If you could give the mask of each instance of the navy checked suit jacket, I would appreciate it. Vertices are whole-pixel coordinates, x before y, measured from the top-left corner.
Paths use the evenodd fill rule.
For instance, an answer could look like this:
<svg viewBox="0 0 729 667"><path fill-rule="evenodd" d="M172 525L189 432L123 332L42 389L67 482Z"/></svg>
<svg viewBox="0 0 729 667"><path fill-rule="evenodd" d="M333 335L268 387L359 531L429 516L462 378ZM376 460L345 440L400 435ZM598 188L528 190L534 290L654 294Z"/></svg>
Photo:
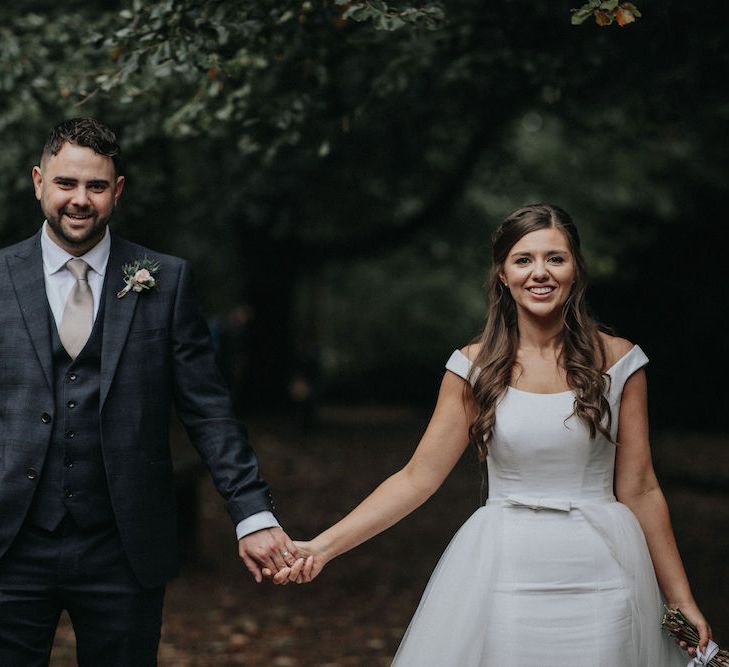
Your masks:
<svg viewBox="0 0 729 667"><path fill-rule="evenodd" d="M100 442L113 510L125 553L140 583L147 588L162 585L177 573L178 565L173 470L169 441L170 414L173 405L211 475L235 524L258 511L274 510L270 490L259 475L257 458L247 441L245 429L233 416L229 395L215 363L209 333L196 304L187 261L161 254L112 235L106 275L100 387ZM39 234L0 251L0 559L21 527L32 500L50 442L54 404L49 309L45 288ZM156 288L140 293L131 291L121 300L115 295L123 285L122 266L146 256L160 263Z"/></svg>

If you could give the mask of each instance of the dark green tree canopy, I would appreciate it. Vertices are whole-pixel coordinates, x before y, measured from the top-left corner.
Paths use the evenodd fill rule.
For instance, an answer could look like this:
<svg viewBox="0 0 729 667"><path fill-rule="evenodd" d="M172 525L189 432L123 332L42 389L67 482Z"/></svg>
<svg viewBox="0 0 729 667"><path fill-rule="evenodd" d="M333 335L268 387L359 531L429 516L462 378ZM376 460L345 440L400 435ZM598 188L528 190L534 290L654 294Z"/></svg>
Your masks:
<svg viewBox="0 0 729 667"><path fill-rule="evenodd" d="M244 298L255 305L260 333L255 345L284 351L265 375L286 374L301 318L333 323L327 334L311 334L333 347L344 345L353 321L325 310L363 293L348 278L358 274L375 291L361 322L390 321L399 312L417 328L424 322L411 305L416 284L459 293L452 313L465 312L451 337L463 339L477 327L478 287L487 263L489 226L514 206L539 198L560 202L581 222L595 275L597 308L612 322L642 320L622 303L651 303L653 323L670 326L674 302L641 282L641 276L658 270L672 246L689 247L705 262L718 245L703 248L699 239L727 237L721 220L728 158L719 138L727 132L726 37L717 17L724 5L712 0L700 10L672 0L645 8L639 22L604 29L591 20L572 26L574 2L538 3L512 0L486 6L479 0L459 0L442 5L381 2L184 0L55 3L25 0L0 7L0 130L4 149L0 154L0 233L6 243L37 229L38 211L30 190L29 173L51 124L71 115L96 115L118 130L130 165L128 188L116 223L140 241L191 257L203 269L201 282L210 310L219 311ZM316 317L302 306L301 288L313 295L323 279L337 287ZM698 300L687 282L677 281L678 297L698 308L711 302L709 292ZM628 11L627 3L589 3L591 11ZM693 333L708 349L718 341L697 326ZM659 340L657 325L635 333L643 341ZM468 281L473 288L453 290L453 281ZM445 324L427 339L445 337ZM401 280L403 290L382 287ZM392 355L409 346L401 340Z"/></svg>

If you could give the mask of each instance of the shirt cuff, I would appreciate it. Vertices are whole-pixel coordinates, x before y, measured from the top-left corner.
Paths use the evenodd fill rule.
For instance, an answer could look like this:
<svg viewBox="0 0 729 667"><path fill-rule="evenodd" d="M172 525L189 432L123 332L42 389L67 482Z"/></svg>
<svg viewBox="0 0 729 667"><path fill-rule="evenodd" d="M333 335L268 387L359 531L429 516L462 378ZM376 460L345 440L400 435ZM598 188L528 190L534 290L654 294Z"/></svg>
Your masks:
<svg viewBox="0 0 729 667"><path fill-rule="evenodd" d="M274 516L270 511L262 511L248 517L237 524L236 529L236 535L237 539L241 539L247 535L263 529L270 528L280 527L280 525Z"/></svg>

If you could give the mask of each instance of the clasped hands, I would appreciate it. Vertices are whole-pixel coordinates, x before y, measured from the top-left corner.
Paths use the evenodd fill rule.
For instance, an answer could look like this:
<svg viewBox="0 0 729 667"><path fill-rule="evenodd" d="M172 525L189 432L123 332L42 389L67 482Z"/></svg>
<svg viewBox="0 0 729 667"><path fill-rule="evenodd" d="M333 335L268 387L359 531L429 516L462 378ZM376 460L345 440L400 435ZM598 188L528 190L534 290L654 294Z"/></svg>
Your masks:
<svg viewBox="0 0 729 667"><path fill-rule="evenodd" d="M273 583L280 585L291 583L308 583L318 575L325 563L323 556L315 548L313 542L300 542L291 540L281 528L267 528L247 535L239 539L239 556L257 583L261 582L264 577L271 579Z"/></svg>

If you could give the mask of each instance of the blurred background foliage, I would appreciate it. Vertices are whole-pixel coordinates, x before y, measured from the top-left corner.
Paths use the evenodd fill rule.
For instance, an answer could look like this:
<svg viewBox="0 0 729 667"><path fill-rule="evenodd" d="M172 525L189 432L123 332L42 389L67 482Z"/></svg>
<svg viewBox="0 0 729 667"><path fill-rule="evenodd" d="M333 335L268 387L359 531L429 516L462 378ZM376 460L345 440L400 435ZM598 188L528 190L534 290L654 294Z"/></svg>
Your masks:
<svg viewBox="0 0 729 667"><path fill-rule="evenodd" d="M726 213L728 93L726 87L729 53L720 0L707 0L698 8L675 0L639 3L643 18L625 28L571 24L571 2L453 0L446 5L406 3L268 0L127 0L118 2L19 0L0 6L0 241L5 245L31 235L40 222L29 176L50 126L68 116L95 115L116 129L125 149L128 185L114 223L119 232L154 248L190 258L221 357L241 405L276 405L322 399L416 402L432 400L444 359L478 332L484 311L482 284L488 270L490 233L504 215L526 202L553 201L570 211L580 226L593 275L592 304L600 319L642 346L651 358L652 410L657 425L722 430L728 426L723 375L729 356L723 315L728 301L723 286L728 240Z"/></svg>

